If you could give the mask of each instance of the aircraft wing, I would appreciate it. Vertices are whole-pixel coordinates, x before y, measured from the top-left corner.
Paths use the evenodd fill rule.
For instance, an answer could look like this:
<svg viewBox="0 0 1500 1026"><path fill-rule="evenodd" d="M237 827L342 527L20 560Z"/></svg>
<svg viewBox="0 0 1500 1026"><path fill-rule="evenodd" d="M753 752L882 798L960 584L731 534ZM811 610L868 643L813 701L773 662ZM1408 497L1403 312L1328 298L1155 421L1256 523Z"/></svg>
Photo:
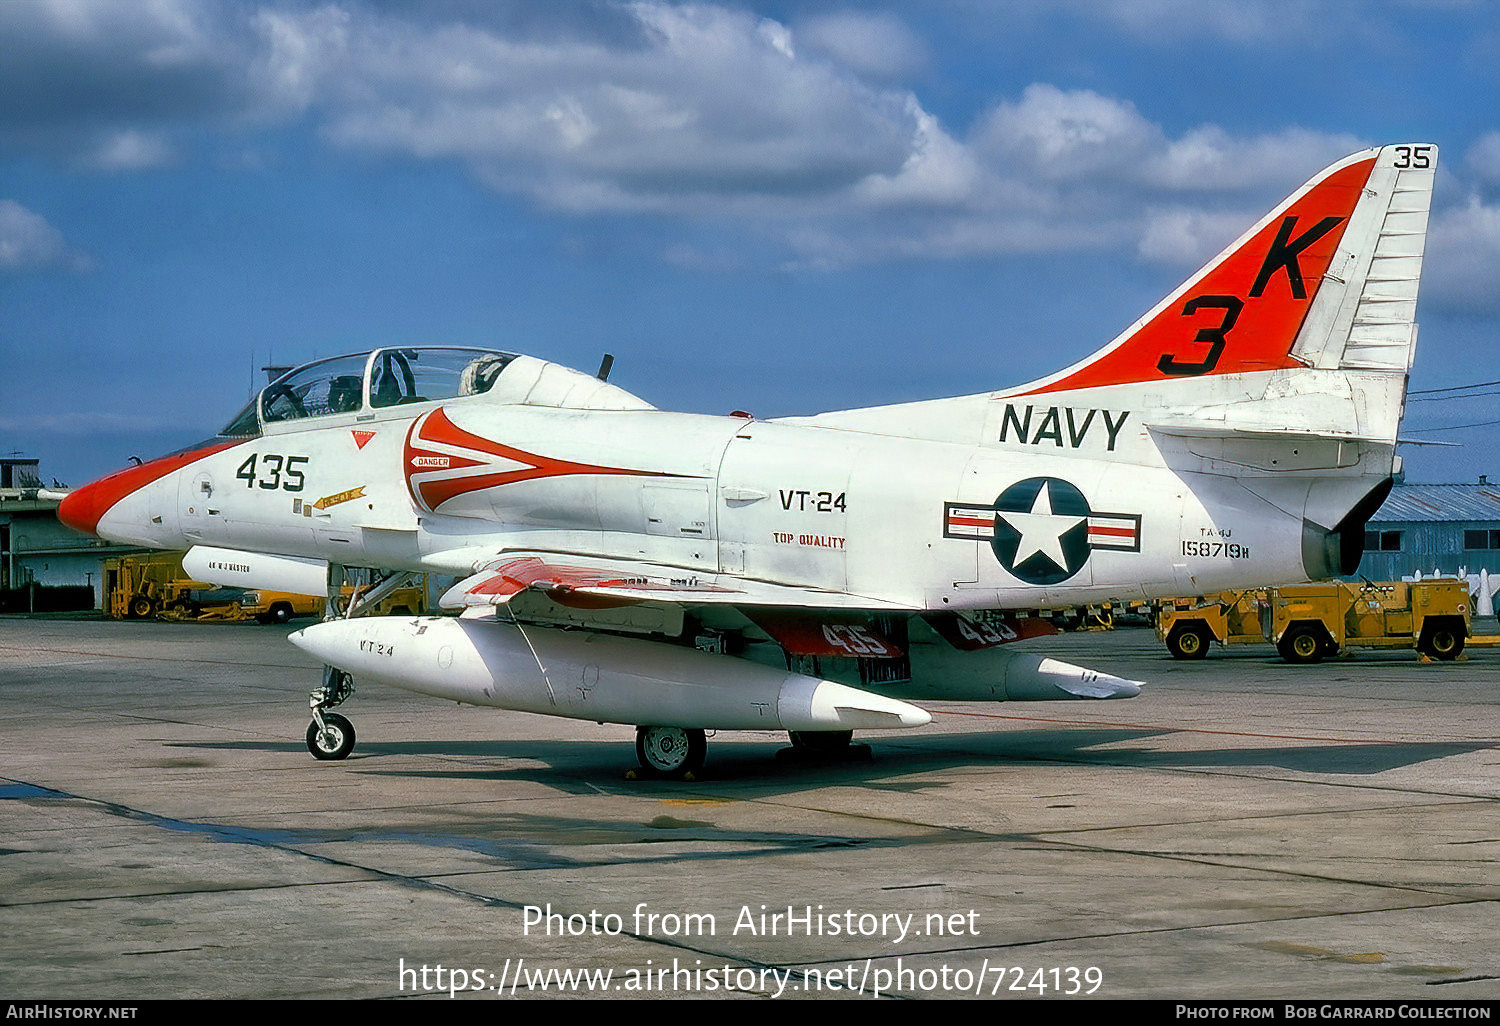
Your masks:
<svg viewBox="0 0 1500 1026"><path fill-rule="evenodd" d="M686 568L592 556L538 552L515 552L491 561L447 591L441 598L441 607L452 609L503 605L525 590L540 590L562 605L601 608L638 602L666 602L693 606L712 605L832 610L912 611L914 607L875 598L804 587L777 584L722 574L706 574Z"/></svg>

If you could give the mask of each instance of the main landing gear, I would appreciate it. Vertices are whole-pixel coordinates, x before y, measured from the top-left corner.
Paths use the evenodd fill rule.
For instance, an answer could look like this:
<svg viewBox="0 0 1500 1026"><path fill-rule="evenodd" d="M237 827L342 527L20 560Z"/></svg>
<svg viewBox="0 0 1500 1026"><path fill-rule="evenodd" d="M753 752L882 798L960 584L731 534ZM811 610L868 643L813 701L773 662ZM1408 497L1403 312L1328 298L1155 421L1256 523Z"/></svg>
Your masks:
<svg viewBox="0 0 1500 1026"><path fill-rule="evenodd" d="M636 749L640 770L628 774L633 779L639 775L665 779L694 780L704 764L706 753L706 735L704 730L669 726L638 726L636 734ZM872 754L869 744L852 744L852 731L788 731L792 747L777 751L777 758L813 763L829 763L871 760Z"/></svg>
<svg viewBox="0 0 1500 1026"><path fill-rule="evenodd" d="M830 763L860 761L869 761L874 757L868 744L852 744L852 731L788 731L791 747L779 750L775 755L779 761L791 760L808 763Z"/></svg>
<svg viewBox="0 0 1500 1026"><path fill-rule="evenodd" d="M702 729L656 726L639 726L636 735L636 748L638 760L643 770L651 776L692 780L701 768L706 756L706 734Z"/></svg>

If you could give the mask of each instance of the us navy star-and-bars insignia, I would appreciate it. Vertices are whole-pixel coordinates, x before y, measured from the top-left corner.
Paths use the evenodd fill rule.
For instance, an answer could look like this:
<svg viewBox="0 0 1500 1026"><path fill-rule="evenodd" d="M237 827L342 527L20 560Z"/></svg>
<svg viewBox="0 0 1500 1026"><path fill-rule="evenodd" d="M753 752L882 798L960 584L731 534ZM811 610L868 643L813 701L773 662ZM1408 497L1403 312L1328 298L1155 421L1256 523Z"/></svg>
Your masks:
<svg viewBox="0 0 1500 1026"><path fill-rule="evenodd" d="M1094 512L1079 489L1063 479L1037 476L1012 484L989 506L951 502L944 505L944 538L989 541L997 559L1008 573L1029 584L1050 585L1069 580L1081 570L1094 549L1140 552L1141 514Z"/></svg>

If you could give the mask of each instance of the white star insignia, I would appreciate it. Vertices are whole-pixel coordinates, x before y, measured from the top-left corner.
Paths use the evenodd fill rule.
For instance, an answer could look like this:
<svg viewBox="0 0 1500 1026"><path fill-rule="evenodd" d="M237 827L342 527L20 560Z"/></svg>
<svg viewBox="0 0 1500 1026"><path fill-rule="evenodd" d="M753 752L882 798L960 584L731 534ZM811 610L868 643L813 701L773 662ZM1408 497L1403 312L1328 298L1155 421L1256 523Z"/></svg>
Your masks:
<svg viewBox="0 0 1500 1026"><path fill-rule="evenodd" d="M1077 515L1055 515L1052 510L1049 482L1042 485L1028 513L1001 511L1000 515L1020 534L1012 566L1019 566L1034 555L1040 553L1064 571L1068 569L1067 561L1062 549L1062 537L1087 519Z"/></svg>

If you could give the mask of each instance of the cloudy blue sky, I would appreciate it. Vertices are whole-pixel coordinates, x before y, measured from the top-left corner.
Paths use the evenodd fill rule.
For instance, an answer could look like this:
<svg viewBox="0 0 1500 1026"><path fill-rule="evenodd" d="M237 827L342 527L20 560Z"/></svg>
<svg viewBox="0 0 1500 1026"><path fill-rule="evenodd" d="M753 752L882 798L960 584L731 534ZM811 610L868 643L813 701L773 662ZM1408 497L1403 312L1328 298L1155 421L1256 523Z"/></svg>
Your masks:
<svg viewBox="0 0 1500 1026"><path fill-rule="evenodd" d="M909 0L899 3L762 3L203 0L0 0L0 451L41 457L44 473L74 483L214 433L244 401L259 368L394 343L462 343L511 348L593 371L605 351L617 355L612 380L664 408L772 416L977 391L1036 378L1098 348L1297 185L1337 157L1368 144L1417 140L1442 146L1412 388L1425 391L1500 379L1500 12L1487 0ZM1406 449L1413 480L1500 479L1497 395L1415 395L1405 434L1462 445Z"/></svg>

